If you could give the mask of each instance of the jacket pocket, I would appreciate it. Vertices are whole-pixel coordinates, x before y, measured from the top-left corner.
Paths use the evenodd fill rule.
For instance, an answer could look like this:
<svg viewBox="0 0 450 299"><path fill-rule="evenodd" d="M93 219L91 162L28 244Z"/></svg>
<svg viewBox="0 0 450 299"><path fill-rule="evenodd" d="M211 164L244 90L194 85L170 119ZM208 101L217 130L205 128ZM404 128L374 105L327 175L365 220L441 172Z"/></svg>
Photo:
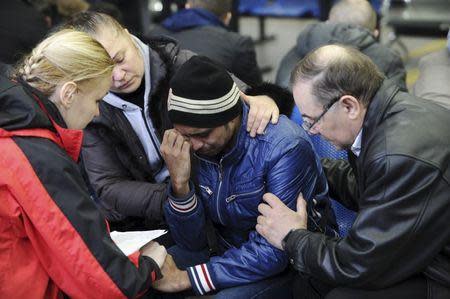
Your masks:
<svg viewBox="0 0 450 299"><path fill-rule="evenodd" d="M241 201L252 199L253 199L261 193L261 196L257 199L262 199L262 197L264 189L265 185L261 186L257 189L255 190L231 195L226 198L226 202L227 204L231 203L236 200Z"/></svg>

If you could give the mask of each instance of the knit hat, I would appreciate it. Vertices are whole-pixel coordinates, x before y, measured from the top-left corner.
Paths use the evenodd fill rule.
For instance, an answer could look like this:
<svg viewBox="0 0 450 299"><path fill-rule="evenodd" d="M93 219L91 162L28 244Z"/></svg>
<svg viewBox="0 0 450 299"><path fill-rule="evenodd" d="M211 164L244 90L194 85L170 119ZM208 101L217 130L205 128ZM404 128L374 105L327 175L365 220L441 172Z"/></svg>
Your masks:
<svg viewBox="0 0 450 299"><path fill-rule="evenodd" d="M204 56L194 56L182 65L170 81L170 88L168 103L168 112L169 118L173 124L179 124L199 128L211 128L218 127L227 123L239 115L242 111L242 107L239 90L237 86L226 69Z"/></svg>

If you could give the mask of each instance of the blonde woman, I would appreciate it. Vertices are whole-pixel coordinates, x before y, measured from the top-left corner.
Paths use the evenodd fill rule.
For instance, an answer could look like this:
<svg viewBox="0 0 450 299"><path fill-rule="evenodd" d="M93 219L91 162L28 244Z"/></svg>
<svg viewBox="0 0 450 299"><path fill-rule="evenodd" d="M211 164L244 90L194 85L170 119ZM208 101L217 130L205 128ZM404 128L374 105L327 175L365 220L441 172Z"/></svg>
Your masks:
<svg viewBox="0 0 450 299"><path fill-rule="evenodd" d="M91 200L77 165L82 141L82 130L94 117L99 115L99 103L110 87L114 63L102 46L85 33L69 30L64 30L44 39L16 69L13 79L0 76L0 298L61 298L65 295L71 298L117 298L134 297L145 292L160 273L159 268L165 257L165 249L155 244L146 248L145 252L137 252L129 257L122 254L109 237L108 226Z"/></svg>

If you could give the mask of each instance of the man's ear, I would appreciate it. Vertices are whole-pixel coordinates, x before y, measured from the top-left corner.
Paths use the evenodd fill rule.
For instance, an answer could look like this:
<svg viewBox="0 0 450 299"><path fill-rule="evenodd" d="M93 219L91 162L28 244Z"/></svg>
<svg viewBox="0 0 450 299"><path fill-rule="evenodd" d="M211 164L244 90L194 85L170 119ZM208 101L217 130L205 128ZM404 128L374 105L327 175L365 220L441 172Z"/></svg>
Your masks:
<svg viewBox="0 0 450 299"><path fill-rule="evenodd" d="M357 119L363 109L361 103L354 97L350 95L345 95L341 97L339 101L340 101L342 106L345 110L350 119Z"/></svg>
<svg viewBox="0 0 450 299"><path fill-rule="evenodd" d="M78 91L78 86L75 82L71 81L64 83L60 89L60 102L63 108L64 107L67 111L73 104L75 99L75 95Z"/></svg>

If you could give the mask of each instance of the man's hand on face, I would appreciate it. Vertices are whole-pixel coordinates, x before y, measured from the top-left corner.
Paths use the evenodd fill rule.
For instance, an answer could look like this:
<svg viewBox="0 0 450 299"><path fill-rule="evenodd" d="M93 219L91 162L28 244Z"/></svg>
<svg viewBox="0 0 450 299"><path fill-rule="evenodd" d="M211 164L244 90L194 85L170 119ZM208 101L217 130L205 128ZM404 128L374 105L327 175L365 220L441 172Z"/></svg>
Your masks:
<svg viewBox="0 0 450 299"><path fill-rule="evenodd" d="M190 152L191 146L190 142L185 139L184 136L174 129L165 131L160 150L168 168L170 174L174 195L178 197L185 197L189 192L189 181L191 169L191 163Z"/></svg>
<svg viewBox="0 0 450 299"><path fill-rule="evenodd" d="M182 271L178 269L171 255L168 254L161 270L163 277L159 280L155 281L153 284L153 288L162 292L166 292L170 293L183 291L191 288L191 285L187 271Z"/></svg>
<svg viewBox="0 0 450 299"><path fill-rule="evenodd" d="M241 92L241 97L245 103L249 105L250 109L248 114L247 129L251 137L255 137L257 133L258 135L263 134L265 129L270 120L272 124L277 124L279 117L279 110L277 106L273 100L269 97L264 95L254 96L248 96Z"/></svg>
<svg viewBox="0 0 450 299"><path fill-rule="evenodd" d="M266 203L263 203L258 206L258 210L261 214L257 219L256 230L271 244L279 249L283 250L282 245L282 241L291 229L307 229L307 216L306 203L301 193L297 199L297 213L289 208L276 196L270 193L265 193L263 198Z"/></svg>

